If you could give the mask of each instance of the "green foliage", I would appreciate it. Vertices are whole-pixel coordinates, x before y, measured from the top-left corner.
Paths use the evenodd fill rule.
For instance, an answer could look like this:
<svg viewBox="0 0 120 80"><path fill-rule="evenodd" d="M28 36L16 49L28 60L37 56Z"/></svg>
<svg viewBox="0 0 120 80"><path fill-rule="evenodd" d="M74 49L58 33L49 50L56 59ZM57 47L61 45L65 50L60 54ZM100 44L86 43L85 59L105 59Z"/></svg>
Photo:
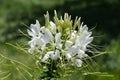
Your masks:
<svg viewBox="0 0 120 80"><path fill-rule="evenodd" d="M114 74L115 77L119 79L120 79L120 66L119 68L120 64L120 44L119 46L120 42L120 38L118 36L118 39L114 39L112 40L110 45L107 47L106 46L106 50L113 52L111 53L110 53L106 61L104 68L104 70L106 70L113 74Z"/></svg>
<svg viewBox="0 0 120 80"><path fill-rule="evenodd" d="M30 74L23 69L25 68L26 70L26 67L14 61L15 60L24 64L29 67L35 68L35 71L27 70L31 73L32 73L36 74L32 76L38 77L39 76L39 72L40 70L33 65L31 65L35 63L34 58L32 61L31 58L27 54L23 54L25 53L21 47L20 51L15 49L12 47L4 44L4 43L9 42L18 42L18 43L27 45L26 39L24 39L18 31L19 28L23 31L27 29L24 28L26 28L24 24L28 25L37 19L43 24L43 14L48 10L51 14L55 8L58 12L58 16L65 12L66 12L70 13L73 17L74 19L76 15L81 16L83 21L89 25L87 26L92 26L96 25L97 26L95 29L94 35L97 36L99 35L103 37L96 37L95 39L100 40L95 42L103 45L108 44L106 45L104 49L111 53L101 56L98 60L98 65L103 68L99 69L104 72L108 72L110 74L114 75L114 77L108 76L99 76L93 75L91 76L90 74L84 77L79 75L81 75L81 73L79 72L73 73L71 77L70 76L71 80L75 79L76 80L119 80L120 78L120 67L119 69L120 63L120 58L119 60L120 54L120 38L116 39L117 36L120 35L119 30L120 22L119 24L120 18L119 16L120 12L120 1L118 0L68 0L0 0L0 55L6 56L8 58L7 60L4 58L0 56L0 80L25 80L29 79L30 80ZM63 80L68 80L68 78L66 79L60 79ZM10 60L9 59L12 59L12 61Z"/></svg>
<svg viewBox="0 0 120 80"><path fill-rule="evenodd" d="M120 44L119 46L120 42L120 38L119 38L115 40L112 40L110 46L107 47L107 50L111 51L112 53L109 54L109 59L107 61L107 65L106 63L108 70L109 68L111 72L113 69L116 69L112 72L117 72L115 71L119 72L120 71L120 67L117 66L120 66L120 58L119 60L120 54Z"/></svg>
<svg viewBox="0 0 120 80"><path fill-rule="evenodd" d="M45 13L47 8L48 10L53 7L57 5L61 5L63 2L63 0L57 0L58 1L54 0L51 1L47 0L27 0L27 2L26 2L23 0L10 0L12 1L4 0L0 0L0 34L1 38L0 39L0 43L2 43L6 41L17 39L20 37L21 37L18 32L18 28L19 29L25 30L25 28L24 24L28 24L28 22L32 22L30 21L40 18L40 22L41 21L43 20L43 16L42 18L44 11ZM59 3L57 2L59 1ZM47 6L46 4L47 2Z"/></svg>

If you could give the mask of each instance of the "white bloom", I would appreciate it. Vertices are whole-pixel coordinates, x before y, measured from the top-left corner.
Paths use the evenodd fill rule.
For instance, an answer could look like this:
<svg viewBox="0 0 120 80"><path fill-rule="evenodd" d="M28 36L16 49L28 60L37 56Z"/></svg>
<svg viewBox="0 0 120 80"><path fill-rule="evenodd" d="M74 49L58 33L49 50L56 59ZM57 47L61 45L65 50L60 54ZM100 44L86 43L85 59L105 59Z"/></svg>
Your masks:
<svg viewBox="0 0 120 80"><path fill-rule="evenodd" d="M71 59L72 58L71 53L66 53L66 57L67 59Z"/></svg>
<svg viewBox="0 0 120 80"><path fill-rule="evenodd" d="M83 50L79 49L77 54L76 57L77 58L81 59L87 57L89 55L85 54L85 52Z"/></svg>
<svg viewBox="0 0 120 80"><path fill-rule="evenodd" d="M35 48L38 47L42 46L43 49L44 44L44 40L40 39L40 37L33 37L35 38L31 38L33 39L27 43L29 44L31 48L27 51L29 51L29 53L33 53Z"/></svg>
<svg viewBox="0 0 120 80"><path fill-rule="evenodd" d="M40 24L39 23L38 20L36 20L36 24L32 24L30 25L30 30L27 30L28 34L34 38L34 37L41 36L41 33L40 33ZM31 31L30 31L31 30Z"/></svg>
<svg viewBox="0 0 120 80"><path fill-rule="evenodd" d="M39 20L36 20L36 24L31 24L30 26L30 30L27 30L28 34L32 37L32 40L27 43L30 45L31 48L27 51L30 53L34 53L33 52L36 46L38 46L43 45L43 41L39 39L41 38L40 37L44 36L43 35L40 31L40 25L38 21Z"/></svg>
<svg viewBox="0 0 120 80"><path fill-rule="evenodd" d="M65 44L65 48L67 49L71 47L73 44L73 42L69 40L67 40Z"/></svg>
<svg viewBox="0 0 120 80"><path fill-rule="evenodd" d="M94 37L91 37L92 32L90 32L89 33L88 28L85 24L84 26L83 23L82 23L79 29L79 32L75 31L74 30L71 34L72 39L68 40L67 39L65 45L66 57L67 59L71 59L74 65L78 66L76 67L81 67L82 65L82 60L81 59L86 57L89 55L85 54L86 49L88 44L92 42L93 38Z"/></svg>
<svg viewBox="0 0 120 80"><path fill-rule="evenodd" d="M83 22L82 22L79 28L81 32L86 30L87 32L88 30L88 29L87 25L83 25Z"/></svg>
<svg viewBox="0 0 120 80"><path fill-rule="evenodd" d="M87 25L83 25L83 23L82 23L79 29L80 31L80 32L76 38L75 44L79 46L81 50L86 51L86 48L88 44L92 42L93 38L94 37L90 37L92 33L93 32L89 32L88 29Z"/></svg>
<svg viewBox="0 0 120 80"><path fill-rule="evenodd" d="M55 51L50 51L46 53L41 61L44 62L50 58L53 60L55 60L59 58L60 58L60 52L61 51L57 50L54 52Z"/></svg>
<svg viewBox="0 0 120 80"><path fill-rule="evenodd" d="M71 36L75 39L77 35L76 36L77 31L73 31L71 34Z"/></svg>
<svg viewBox="0 0 120 80"><path fill-rule="evenodd" d="M87 53L86 55L85 52L79 49L80 48L76 45L74 45L70 47L66 52L66 57L67 59L71 59L71 60L75 66L80 67L82 66L82 59L81 61L82 58L87 57Z"/></svg>
<svg viewBox="0 0 120 80"><path fill-rule="evenodd" d="M56 33L56 27L55 23L54 23L51 21L50 20L51 29L54 34Z"/></svg>
<svg viewBox="0 0 120 80"><path fill-rule="evenodd" d="M50 42L50 41L53 37L51 32L47 29L45 29L43 38L46 44Z"/></svg>
<svg viewBox="0 0 120 80"><path fill-rule="evenodd" d="M52 56L53 56L54 51L51 51L47 52L41 61L43 62L50 58Z"/></svg>
<svg viewBox="0 0 120 80"><path fill-rule="evenodd" d="M60 58L60 51L58 50L56 50L54 55L52 59L55 60L59 58Z"/></svg>
<svg viewBox="0 0 120 80"><path fill-rule="evenodd" d="M78 67L81 67L82 65L82 60L78 59L73 59L74 65Z"/></svg>
<svg viewBox="0 0 120 80"><path fill-rule="evenodd" d="M56 47L57 49L61 49L62 48L61 39L61 34L60 33L56 33L55 37Z"/></svg>
<svg viewBox="0 0 120 80"><path fill-rule="evenodd" d="M60 58L60 51L58 50L54 50L56 51L50 51L45 54L42 60L42 62L43 62L49 59L49 58L53 60L55 60L59 58ZM55 37L55 41L56 47L57 49L61 49L62 48L61 39L61 34L60 33L56 33ZM48 38L46 40L48 40L49 43L49 40L53 38L53 37L50 31L48 31L49 33L49 35L43 37ZM48 36L49 36L50 37L48 37ZM47 42L48 41L46 41L46 42Z"/></svg>
<svg viewBox="0 0 120 80"><path fill-rule="evenodd" d="M79 27L77 32L77 30L73 30L73 28L72 27L70 31L67 30L69 30L69 26L65 22L70 18L67 18L67 15L64 20L61 19L60 21L56 21L54 22L58 22L57 27L55 23L51 21L47 23L48 25L40 27L40 25L38 21L39 20L36 20L36 24L31 24L30 26L30 30L27 30L29 36L31 36L31 40L28 43L30 47L31 48L27 51L30 53L33 53L36 49L36 51L38 50L42 50L42 51L47 53L44 53L44 55L41 54L40 56L40 60L43 62L51 60L55 60L64 58L63 56L65 52L65 54L66 58L74 64L72 65L78 66L76 67L81 67L83 62L82 63L82 58L88 57L88 55L84 52L87 50L87 46L92 42L93 38L92 36L91 38L92 32L88 31L88 29L87 25L83 25L83 23L82 22L80 26ZM77 21L75 26L79 25ZM59 25L61 28L62 29L60 31L59 29ZM63 27L65 26L65 29ZM62 31L63 29L65 30L63 31ZM69 19L68 22L69 24ZM71 20L70 22L72 23ZM61 53L62 52L64 53ZM64 59L63 60L64 62ZM63 64L64 66L64 63Z"/></svg>
<svg viewBox="0 0 120 80"><path fill-rule="evenodd" d="M86 55L88 54L84 54L86 53L78 47L80 46L75 45L71 46L68 50L67 48L66 55L67 59L74 58L72 57L81 59L88 56Z"/></svg>
<svg viewBox="0 0 120 80"><path fill-rule="evenodd" d="M79 47L74 45L70 47L66 52L66 54L69 54L73 57L74 56L78 53Z"/></svg>
<svg viewBox="0 0 120 80"><path fill-rule="evenodd" d="M29 53L33 53L36 47L41 49L41 50L44 50L44 48L45 48L47 43L49 43L53 37L51 32L47 28L42 27L40 28L40 25L39 22L36 20L36 24L31 24L31 26L30 26L30 30L27 30L29 35L32 36L32 40L27 43L30 45L31 48L28 51ZM30 31L31 30L31 31Z"/></svg>

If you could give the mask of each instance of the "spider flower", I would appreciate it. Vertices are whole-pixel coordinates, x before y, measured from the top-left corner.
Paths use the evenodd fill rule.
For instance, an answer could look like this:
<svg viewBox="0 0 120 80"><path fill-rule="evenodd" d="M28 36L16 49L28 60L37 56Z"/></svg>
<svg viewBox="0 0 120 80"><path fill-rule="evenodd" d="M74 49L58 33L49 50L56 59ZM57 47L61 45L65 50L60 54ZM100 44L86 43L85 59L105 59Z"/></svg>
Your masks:
<svg viewBox="0 0 120 80"><path fill-rule="evenodd" d="M66 13L65 12L64 19L62 18L59 19L57 16L56 11L55 14L54 21L49 21L49 16L48 12L45 16L45 18L46 22L44 26L40 26L40 24L38 20L36 20L36 24L31 24L30 26L30 30L27 30L29 36L31 36L31 40L28 43L30 47L31 48L27 51L32 54L33 54L37 51L39 51L40 59L41 62L49 62L49 60L60 60L62 61L67 60L72 62L72 65L74 65L78 67L81 67L83 62L82 59L83 58L88 57L88 55L86 53L88 45L93 41L93 37L91 37L92 33L93 32L89 31L87 25L83 25L83 21L80 25L80 18L76 19L73 25L72 21L70 16Z"/></svg>

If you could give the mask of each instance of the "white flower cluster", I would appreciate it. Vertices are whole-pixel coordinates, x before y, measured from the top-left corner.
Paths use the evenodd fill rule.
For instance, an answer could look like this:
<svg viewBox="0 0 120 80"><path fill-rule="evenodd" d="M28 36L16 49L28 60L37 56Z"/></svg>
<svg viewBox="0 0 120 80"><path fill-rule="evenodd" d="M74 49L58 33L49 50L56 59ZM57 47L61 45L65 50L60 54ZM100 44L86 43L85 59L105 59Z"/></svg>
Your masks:
<svg viewBox="0 0 120 80"><path fill-rule="evenodd" d="M32 37L30 41L28 42L30 46L30 49L27 51L32 54L36 51L34 50L38 50L45 53L43 54L39 53L42 55L40 59L42 61L40 62L45 62L49 60L49 59L54 60L60 59L61 61L64 57L65 58L69 61L72 61L73 65L77 65L75 66L80 67L82 66L82 61L83 63L82 58L89 56L84 52L87 50L88 43L89 45L92 42L93 38L94 37L91 37L92 32L88 31L88 27L82 23L80 24L82 25L78 26L78 30L72 30L66 29L66 30L63 34L63 32L57 29L60 27L62 27L62 25L61 26L55 25L57 24L51 21L47 22L49 27L43 26L41 27L38 20L36 20L36 24L31 24L30 26L30 30L27 30L28 34ZM64 24L65 21L64 20L60 20L62 24L63 22ZM65 35L67 36L64 36Z"/></svg>

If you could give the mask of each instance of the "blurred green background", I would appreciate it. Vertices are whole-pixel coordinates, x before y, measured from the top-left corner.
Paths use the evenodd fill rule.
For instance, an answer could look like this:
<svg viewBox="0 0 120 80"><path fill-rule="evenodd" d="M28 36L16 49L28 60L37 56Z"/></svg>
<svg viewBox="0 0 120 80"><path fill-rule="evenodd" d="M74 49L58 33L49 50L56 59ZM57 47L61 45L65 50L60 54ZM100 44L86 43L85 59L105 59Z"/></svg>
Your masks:
<svg viewBox="0 0 120 80"><path fill-rule="evenodd" d="M35 23L36 18L40 21L41 25L44 25L44 15L48 10L51 17L51 21L54 15L54 11L55 9L60 17L62 15L66 12L72 15L72 19L73 19L77 16L81 17L81 21L88 25L89 29L90 29L94 28L93 32L93 36L95 36L93 43L96 45L99 45L100 50L109 52L110 53L97 57L95 60L99 66L98 69L102 72L106 72L111 75L114 75L112 76L104 76L88 75L84 77L79 77L81 76L79 73L73 74L71 80L75 79L76 80L120 80L120 30L120 1L118 0L0 0L0 54L2 54L8 57L19 61L23 63L28 65L32 65L31 58L27 55L11 46L6 44L7 43L13 43L13 44L17 43L23 46L23 47L27 46L27 43L28 39L18 31L21 30L26 33L26 30L31 23ZM10 62L0 57L0 80L25 80L20 73L15 69L16 65L8 65L12 62ZM8 79L3 76L7 75L9 79ZM3 64L1 63L5 62L8 64ZM10 76L6 74L11 73ZM32 79L27 78L30 80Z"/></svg>

